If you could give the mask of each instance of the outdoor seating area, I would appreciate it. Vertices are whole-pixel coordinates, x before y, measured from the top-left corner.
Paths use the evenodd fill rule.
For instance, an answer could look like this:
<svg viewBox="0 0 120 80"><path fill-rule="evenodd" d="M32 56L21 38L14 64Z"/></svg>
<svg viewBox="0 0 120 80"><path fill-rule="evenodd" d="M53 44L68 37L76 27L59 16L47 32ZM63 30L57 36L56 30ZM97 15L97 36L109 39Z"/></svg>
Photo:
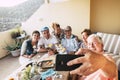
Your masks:
<svg viewBox="0 0 120 80"><path fill-rule="evenodd" d="M8 0L5 2L4 0L1 2L0 0L0 38L1 36L0 43L0 72L1 70L0 80L120 80L120 26L120 22L119 24L120 18L120 1L118 0L87 0L17 0L19 1L13 0L16 4L12 6L9 6L13 4ZM4 3L8 2L9 3L3 8Z"/></svg>

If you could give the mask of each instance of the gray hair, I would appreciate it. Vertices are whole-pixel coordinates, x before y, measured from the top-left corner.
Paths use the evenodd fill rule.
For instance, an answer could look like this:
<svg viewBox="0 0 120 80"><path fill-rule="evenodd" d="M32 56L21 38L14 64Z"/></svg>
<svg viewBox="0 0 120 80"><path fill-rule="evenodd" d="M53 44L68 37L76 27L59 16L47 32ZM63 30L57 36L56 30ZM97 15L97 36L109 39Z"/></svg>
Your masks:
<svg viewBox="0 0 120 80"><path fill-rule="evenodd" d="M103 42L101 38L101 37L96 34L91 34L87 39L87 41L91 40L93 38L97 39L98 42L102 44L103 44Z"/></svg>

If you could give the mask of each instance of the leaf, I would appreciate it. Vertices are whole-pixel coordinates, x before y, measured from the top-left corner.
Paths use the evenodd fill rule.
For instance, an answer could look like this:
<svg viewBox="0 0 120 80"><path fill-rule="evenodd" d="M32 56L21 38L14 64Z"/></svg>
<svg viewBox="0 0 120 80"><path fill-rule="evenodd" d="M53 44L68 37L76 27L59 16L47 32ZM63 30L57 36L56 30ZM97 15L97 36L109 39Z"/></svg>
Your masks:
<svg viewBox="0 0 120 80"><path fill-rule="evenodd" d="M13 44L9 44L5 42L6 43L6 47L2 49L4 49L8 51L13 51L21 48L22 42L17 41L19 42L15 41Z"/></svg>

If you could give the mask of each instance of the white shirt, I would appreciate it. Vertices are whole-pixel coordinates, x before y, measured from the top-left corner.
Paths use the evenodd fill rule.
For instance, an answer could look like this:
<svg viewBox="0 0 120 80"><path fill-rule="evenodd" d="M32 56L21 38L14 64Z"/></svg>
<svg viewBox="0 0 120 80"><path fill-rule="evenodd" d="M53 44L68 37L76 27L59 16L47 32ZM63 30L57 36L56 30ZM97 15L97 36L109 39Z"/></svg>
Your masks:
<svg viewBox="0 0 120 80"><path fill-rule="evenodd" d="M54 44L58 43L58 42L55 36L52 35L51 34L49 39L44 38L46 37L41 37L41 38L38 43L38 46L43 45L46 47L50 44Z"/></svg>

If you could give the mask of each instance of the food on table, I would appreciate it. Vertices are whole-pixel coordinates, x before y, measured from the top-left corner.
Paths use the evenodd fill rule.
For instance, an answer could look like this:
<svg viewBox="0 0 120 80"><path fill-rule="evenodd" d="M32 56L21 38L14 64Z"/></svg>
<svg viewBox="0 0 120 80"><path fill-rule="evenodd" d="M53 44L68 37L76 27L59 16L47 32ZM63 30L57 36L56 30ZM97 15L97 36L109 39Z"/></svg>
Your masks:
<svg viewBox="0 0 120 80"><path fill-rule="evenodd" d="M9 78L9 80L16 80L13 78Z"/></svg>
<svg viewBox="0 0 120 80"><path fill-rule="evenodd" d="M41 65L43 69L44 68L50 68L54 66L54 64L52 60L45 60L47 61L42 61Z"/></svg>

